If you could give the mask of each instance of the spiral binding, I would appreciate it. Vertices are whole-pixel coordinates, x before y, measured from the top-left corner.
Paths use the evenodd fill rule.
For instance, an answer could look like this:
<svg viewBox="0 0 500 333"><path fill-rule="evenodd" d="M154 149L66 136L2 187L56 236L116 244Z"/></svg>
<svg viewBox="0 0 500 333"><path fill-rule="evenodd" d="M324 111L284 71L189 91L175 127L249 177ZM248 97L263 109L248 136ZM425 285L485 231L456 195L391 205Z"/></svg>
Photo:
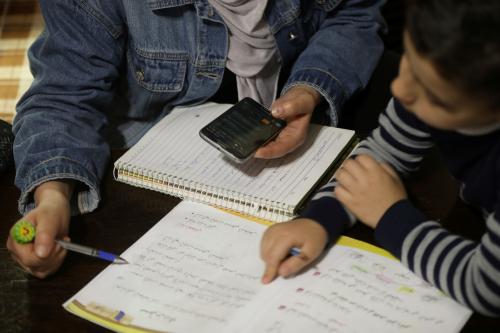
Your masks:
<svg viewBox="0 0 500 333"><path fill-rule="evenodd" d="M149 189L168 194L176 197L214 206L274 222L281 222L286 221L294 216L294 207L281 202L250 196L237 191L217 187L204 184L183 178L173 176L146 168L139 168L127 163L118 163L114 165L113 175L116 180L134 185L138 187Z"/></svg>

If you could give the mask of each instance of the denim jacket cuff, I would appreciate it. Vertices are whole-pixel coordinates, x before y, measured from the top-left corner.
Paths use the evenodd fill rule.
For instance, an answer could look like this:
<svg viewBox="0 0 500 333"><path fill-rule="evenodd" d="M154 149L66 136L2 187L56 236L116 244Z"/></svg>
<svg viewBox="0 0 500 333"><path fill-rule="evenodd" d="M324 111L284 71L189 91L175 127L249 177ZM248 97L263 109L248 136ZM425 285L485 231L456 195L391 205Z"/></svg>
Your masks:
<svg viewBox="0 0 500 333"><path fill-rule="evenodd" d="M280 94L283 95L290 89L295 86L302 85L306 85L318 91L326 100L329 106L328 114L330 119L330 124L337 127L339 119L339 111L347 100L347 96L344 89L337 79L329 73L317 68L307 68L295 72L290 76Z"/></svg>
<svg viewBox="0 0 500 333"><path fill-rule="evenodd" d="M90 212L97 208L100 198L98 187L98 178L76 161L63 157L57 157L45 161L37 165L28 172L21 188L21 193L18 205L19 212L24 215L35 207L33 193L36 187L45 182L59 179L74 180L86 185L81 187L76 186L71 199L71 215L76 215Z"/></svg>

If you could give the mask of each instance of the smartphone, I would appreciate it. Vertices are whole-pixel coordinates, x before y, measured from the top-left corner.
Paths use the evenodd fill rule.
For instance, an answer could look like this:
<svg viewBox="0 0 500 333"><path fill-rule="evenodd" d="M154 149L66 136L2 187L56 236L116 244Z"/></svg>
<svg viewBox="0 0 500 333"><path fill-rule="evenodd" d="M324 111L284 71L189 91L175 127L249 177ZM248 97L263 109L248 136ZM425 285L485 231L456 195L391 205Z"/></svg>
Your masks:
<svg viewBox="0 0 500 333"><path fill-rule="evenodd" d="M285 121L272 116L271 112L263 106L251 98L244 98L200 130L199 134L205 140L232 160L242 163L251 158L259 147L263 146L277 136L286 125Z"/></svg>

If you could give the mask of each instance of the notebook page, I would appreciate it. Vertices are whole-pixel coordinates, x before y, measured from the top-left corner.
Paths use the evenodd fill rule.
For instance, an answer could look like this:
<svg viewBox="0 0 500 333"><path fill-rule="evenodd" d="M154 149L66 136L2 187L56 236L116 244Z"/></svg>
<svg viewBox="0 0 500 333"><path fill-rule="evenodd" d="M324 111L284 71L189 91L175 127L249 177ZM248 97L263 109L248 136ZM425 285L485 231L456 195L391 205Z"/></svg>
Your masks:
<svg viewBox="0 0 500 333"><path fill-rule="evenodd" d="M211 103L189 108L177 108L154 127L130 150L118 161L132 165L139 169L155 170L165 175L177 176L182 185L201 184L218 189L222 193L243 193L250 197L282 202L293 206L297 205L303 197L313 186L352 138L353 131L321 126L312 126L306 143L296 151L280 159L270 160L253 159L244 164L238 164L222 157L222 154L199 137L198 133L200 129L230 106Z"/></svg>
<svg viewBox="0 0 500 333"><path fill-rule="evenodd" d="M131 327L166 332L292 332L421 332L436 331L444 333L458 331L472 313L419 278L395 260L357 248L336 245L315 267L292 279L279 279L266 287L259 282L264 267L259 257L259 244L265 226L205 205L183 201L123 254L129 265L110 265L64 305L67 309L104 326L125 332ZM76 303L80 311L74 311Z"/></svg>
<svg viewBox="0 0 500 333"><path fill-rule="evenodd" d="M121 255L131 264L125 265L110 265L63 306L68 307L75 301L88 311L105 317L114 312L113 319L119 312L123 314L118 322L124 325L166 332L220 332L222 328L228 325L228 320L252 299L261 287L260 275L264 268L263 264L258 258L260 237L265 228L262 224L254 223L209 206L182 200L173 210ZM88 318L100 324L107 324L93 318Z"/></svg>
<svg viewBox="0 0 500 333"><path fill-rule="evenodd" d="M398 261L356 248L335 245L325 258L314 267L300 275L288 280L279 279L272 283L250 303L246 309L233 318L231 325L223 332L242 333L265 332L379 332L390 333L413 332L459 332L473 312L451 299L437 289L415 275Z"/></svg>

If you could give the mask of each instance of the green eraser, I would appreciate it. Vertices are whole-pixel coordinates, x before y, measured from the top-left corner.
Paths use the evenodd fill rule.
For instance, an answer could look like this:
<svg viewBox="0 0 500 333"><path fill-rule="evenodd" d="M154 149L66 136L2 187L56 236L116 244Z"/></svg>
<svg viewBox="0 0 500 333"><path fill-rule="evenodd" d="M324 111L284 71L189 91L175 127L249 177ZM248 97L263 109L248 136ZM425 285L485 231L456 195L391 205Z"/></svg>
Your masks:
<svg viewBox="0 0 500 333"><path fill-rule="evenodd" d="M25 220L21 220L17 222L16 222L12 229L11 230L11 235L14 240L18 243L23 244L29 243L30 242L35 238L36 232L34 225L30 222Z"/></svg>

